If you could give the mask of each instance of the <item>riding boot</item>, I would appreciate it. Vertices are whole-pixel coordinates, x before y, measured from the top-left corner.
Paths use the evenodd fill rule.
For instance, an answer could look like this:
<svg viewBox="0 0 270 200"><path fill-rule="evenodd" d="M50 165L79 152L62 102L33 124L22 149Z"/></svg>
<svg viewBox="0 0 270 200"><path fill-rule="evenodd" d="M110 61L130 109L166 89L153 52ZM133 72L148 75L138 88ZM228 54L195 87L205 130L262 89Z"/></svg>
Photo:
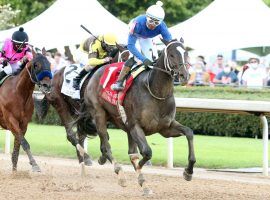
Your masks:
<svg viewBox="0 0 270 200"><path fill-rule="evenodd" d="M80 88L80 83L82 79L88 72L84 69L73 79L73 86L75 90L79 90Z"/></svg>
<svg viewBox="0 0 270 200"><path fill-rule="evenodd" d="M119 76L115 84L114 83L111 87L112 90L119 91L123 90L124 88L123 84L126 77L129 72L130 72L131 68L127 66L124 66L121 71Z"/></svg>
<svg viewBox="0 0 270 200"><path fill-rule="evenodd" d="M6 72L4 70L0 72L0 81L6 76L7 76Z"/></svg>

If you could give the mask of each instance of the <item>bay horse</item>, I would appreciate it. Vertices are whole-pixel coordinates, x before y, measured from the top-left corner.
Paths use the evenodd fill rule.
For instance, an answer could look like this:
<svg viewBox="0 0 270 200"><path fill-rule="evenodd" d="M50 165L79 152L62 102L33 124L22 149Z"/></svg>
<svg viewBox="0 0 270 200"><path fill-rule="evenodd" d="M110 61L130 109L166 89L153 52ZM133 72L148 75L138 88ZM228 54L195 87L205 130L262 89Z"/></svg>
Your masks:
<svg viewBox="0 0 270 200"><path fill-rule="evenodd" d="M49 108L50 104L55 108L57 112L60 117L61 121L65 128L67 136L68 141L76 148L77 157L80 164L83 163L86 165L91 166L92 164L91 158L89 156L84 150L84 142L86 135L95 136L97 135L96 127L90 120L85 123L80 123L83 125L76 130L71 128L73 120L77 118L79 114L82 101L75 100L68 96L62 93L61 92L63 81L63 76L65 68L60 69L54 76L52 82L52 91L44 96L46 97L43 101L45 106L41 107L43 108L43 117L45 117ZM113 63L127 60L129 56L129 53L125 47L116 43L117 50L118 49L111 62ZM87 79L84 82L80 93L83 94L85 87L92 76L95 72L101 66L97 66L94 70L93 69Z"/></svg>
<svg viewBox="0 0 270 200"><path fill-rule="evenodd" d="M24 137L26 133L28 124L31 119L34 109L34 105L32 95L36 84L39 86L41 91L45 93L49 92L51 87L51 80L52 76L51 74L50 63L46 57L46 51L43 47L42 54L36 52L32 50L33 55L33 59L27 63L21 72L17 75L8 77L4 82L0 88L0 124L3 128L11 131L15 137L14 142L14 146L12 156L12 167L13 171L17 171L17 165L19 153L20 146L22 146L23 150L27 153L30 163L34 172L39 172L40 169L32 155L30 149L30 145Z"/></svg>
<svg viewBox="0 0 270 200"><path fill-rule="evenodd" d="M144 165L152 156L152 151L145 137L159 132L164 138L175 137L185 135L187 139L189 148L188 164L183 173L184 179L190 181L193 173L193 167L196 161L193 144L193 131L188 127L182 125L174 119L176 111L175 105L175 101L173 93L173 85L174 75L179 73L182 84L188 83L189 75L186 61L188 56L183 44L176 40L168 42L161 40L166 46L160 56L157 60L155 66L150 70L142 72L134 81L127 93L123 105L127 118L126 124L122 121L116 106L109 103L100 97L101 90L100 79L106 67L100 68L93 76L86 88L84 95L84 103L86 107L96 125L97 131L100 138L100 149L102 154L99 159L99 163L103 164L107 159L114 164L114 171L118 176L120 185L125 187L125 178L121 167L113 158L109 141L109 136L107 132L107 120L112 122L127 133L128 137L128 152L132 164L138 175L138 181L145 194L151 194L151 190L147 185L141 170ZM139 160L137 148L138 147L143 159Z"/></svg>

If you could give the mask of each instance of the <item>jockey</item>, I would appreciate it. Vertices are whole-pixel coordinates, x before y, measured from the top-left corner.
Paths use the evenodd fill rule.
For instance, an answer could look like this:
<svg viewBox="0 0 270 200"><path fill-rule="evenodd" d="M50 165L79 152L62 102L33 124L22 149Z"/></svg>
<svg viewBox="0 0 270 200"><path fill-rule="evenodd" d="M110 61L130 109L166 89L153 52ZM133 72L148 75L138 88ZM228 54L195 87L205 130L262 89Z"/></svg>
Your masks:
<svg viewBox="0 0 270 200"><path fill-rule="evenodd" d="M151 66L153 61L152 58L153 50L155 49L153 46L152 38L160 34L161 34L164 40L168 41L172 40L172 37L168 30L168 29L164 21L165 13L162 7L163 3L159 0L156 4L151 6L147 9L146 14L138 16L129 23L129 29L128 44L127 49L134 55L130 59L126 61L124 67L123 67L116 83L112 85L112 89L118 91L123 90L123 83L126 76L129 72L131 68L135 63L139 64L143 63L146 66ZM135 47L137 39L141 48L141 52Z"/></svg>
<svg viewBox="0 0 270 200"><path fill-rule="evenodd" d="M115 55L117 48L116 49L117 38L114 34L110 33L108 33L95 38L94 36L87 39L81 44L79 48L80 52L84 52L88 55L88 59L86 63L83 63L84 67L82 71L73 79L73 85L74 89L79 90L80 83L83 77L89 72L93 70L96 66L106 64L104 63L109 63Z"/></svg>
<svg viewBox="0 0 270 200"><path fill-rule="evenodd" d="M14 32L11 39L10 38L6 39L1 49L0 54L0 80L7 75L11 75L10 74L19 72L25 65L28 61L32 60L33 56L29 45L28 44L28 36L27 34L21 26L19 30Z"/></svg>

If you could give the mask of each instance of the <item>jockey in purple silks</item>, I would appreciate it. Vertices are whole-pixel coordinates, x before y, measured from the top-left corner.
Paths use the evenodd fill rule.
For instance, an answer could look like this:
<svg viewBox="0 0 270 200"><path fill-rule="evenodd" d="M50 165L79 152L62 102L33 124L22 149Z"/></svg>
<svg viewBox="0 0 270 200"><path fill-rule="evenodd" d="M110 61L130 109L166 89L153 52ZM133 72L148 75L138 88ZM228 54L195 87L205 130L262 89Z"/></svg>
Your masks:
<svg viewBox="0 0 270 200"><path fill-rule="evenodd" d="M9 38L6 39L1 49L0 54L0 80L7 75L8 75L19 72L25 65L28 61L32 60L33 56L29 45L28 44L28 36L27 34L21 26L19 30L14 32L11 39Z"/></svg>

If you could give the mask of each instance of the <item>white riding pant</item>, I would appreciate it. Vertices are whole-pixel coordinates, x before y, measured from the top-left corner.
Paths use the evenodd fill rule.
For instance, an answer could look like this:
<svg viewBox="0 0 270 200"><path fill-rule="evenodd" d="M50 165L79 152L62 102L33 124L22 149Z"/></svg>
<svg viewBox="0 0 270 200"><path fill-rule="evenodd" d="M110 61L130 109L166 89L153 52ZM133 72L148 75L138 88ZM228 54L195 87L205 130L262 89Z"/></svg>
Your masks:
<svg viewBox="0 0 270 200"><path fill-rule="evenodd" d="M9 64L8 62L8 65L4 67L1 65L0 70L0 71L4 71L7 75L10 75L18 70L16 69L19 69L20 67L20 65L18 65L18 63Z"/></svg>
<svg viewBox="0 0 270 200"><path fill-rule="evenodd" d="M153 55L157 60L158 54L157 49L155 45L154 46L152 38L145 38L147 39L142 38L138 38L137 42L136 43L136 48L147 58L152 61L153 61ZM139 59L134 56L135 61L138 62L140 61L141 62Z"/></svg>

